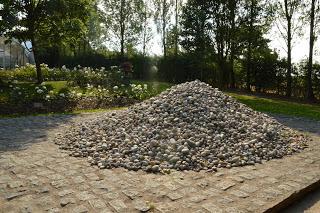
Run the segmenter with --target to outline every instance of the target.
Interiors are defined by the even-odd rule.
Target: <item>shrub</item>
[[[82,88],[84,88],[90,85],[94,87],[102,86],[106,88],[111,88],[114,86],[122,84],[124,80],[124,76],[121,70],[117,67],[113,67],[109,70],[104,69],[106,68],[95,69],[84,67],[86,68],[77,67],[70,71],[70,77],[69,82],[71,85],[78,86]]]

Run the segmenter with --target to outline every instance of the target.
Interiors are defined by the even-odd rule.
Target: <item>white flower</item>
[[[39,88],[40,87],[35,87],[35,90],[38,90]]]
[[[18,95],[21,95],[23,93],[19,92],[18,91]]]
[[[50,95],[46,95],[46,99],[50,99]]]
[[[14,87],[12,86],[14,85],[9,85],[10,88]]]
[[[15,65],[15,68],[19,68],[19,65]]]
[[[42,81],[41,86],[44,86],[45,84],[45,82],[43,82]]]
[[[66,70],[67,69],[65,65],[63,65],[62,68],[64,70]]]
[[[118,86],[114,86],[113,89],[114,90],[118,90],[119,89]]]
[[[50,90],[49,93],[52,94],[55,92],[52,90]]]
[[[147,90],[148,89],[148,85],[146,84],[144,84],[144,89]]]
[[[43,90],[39,89],[35,92],[37,92],[39,94],[43,93]]]
[[[64,97],[65,97],[65,94],[64,93],[60,93],[59,96]]]

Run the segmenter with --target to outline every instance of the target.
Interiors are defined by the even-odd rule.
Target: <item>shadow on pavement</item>
[[[301,200],[290,206],[283,211],[283,213],[301,213],[306,211],[312,213],[319,213],[320,211],[320,189],[310,193]]]
[[[286,126],[287,126],[293,129],[314,134],[318,136],[320,136],[320,121],[313,120],[305,118],[295,117],[286,116],[280,115],[276,115],[272,114],[269,116],[271,116],[279,122]]]
[[[44,141],[47,139],[49,134],[54,133],[54,129],[59,126],[68,124],[76,115],[51,115],[49,116],[30,116],[14,118],[10,118],[0,119],[0,152],[21,150],[26,148],[30,145]]]

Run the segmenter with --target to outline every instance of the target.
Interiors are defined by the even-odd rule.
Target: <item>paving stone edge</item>
[[[287,207],[293,204],[297,201],[301,199],[306,195],[320,188],[320,177],[319,179],[315,181],[309,185],[305,187],[300,190],[296,191],[290,195],[286,198],[281,200],[280,202],[264,211],[264,213],[276,213],[281,212]]]

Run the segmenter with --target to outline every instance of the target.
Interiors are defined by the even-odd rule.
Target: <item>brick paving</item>
[[[286,198],[295,192],[300,190],[320,179],[320,122],[286,117],[277,117],[277,119],[287,125],[309,132],[313,139],[308,148],[301,153],[296,155],[263,163],[258,165],[219,170],[215,173],[201,172],[182,172],[174,171],[166,175],[145,173],[141,171],[135,172],[123,169],[101,170],[90,166],[84,158],[73,158],[53,144],[52,139],[56,133],[68,126],[97,115],[60,115],[58,116],[49,116],[27,117],[0,120],[0,211],[5,213],[14,212],[120,212],[206,212],[262,212]]]

